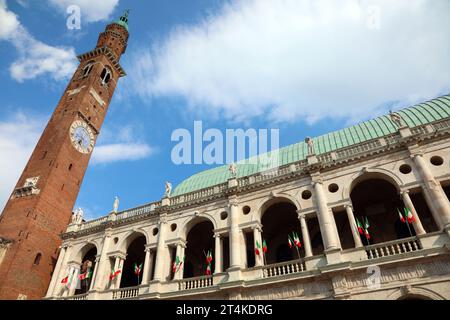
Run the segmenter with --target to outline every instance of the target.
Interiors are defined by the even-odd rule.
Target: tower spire
[[[123,26],[128,32],[128,21],[129,9],[126,9],[123,14],[115,23],[120,25]]]

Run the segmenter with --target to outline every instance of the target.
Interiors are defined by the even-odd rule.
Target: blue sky
[[[210,167],[206,165],[174,165],[171,159],[171,150],[176,144],[170,140],[172,132],[180,127],[192,131],[194,120],[203,120],[203,129],[216,128],[223,132],[228,128],[280,129],[280,146],[303,140],[305,136],[316,136],[386,112],[450,92],[450,0],[352,1],[271,1],[161,0],[145,1],[105,0],[100,2],[82,0],[0,1],[0,200],[2,209],[76,65],[74,55],[91,50],[95,45],[99,34],[109,22],[120,16],[125,8],[130,8],[130,37],[127,51],[120,62],[129,75],[120,80],[75,206],[83,207],[88,219],[104,215],[111,209],[114,197],[119,196],[121,210],[160,199],[164,191],[164,181],[170,181],[175,186],[190,175]],[[81,9],[81,30],[69,30],[66,26],[66,7],[76,3]]]

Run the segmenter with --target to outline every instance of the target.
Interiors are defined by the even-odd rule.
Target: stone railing
[[[66,300],[87,300],[88,296],[88,293],[83,293],[85,294],[80,294],[76,295],[66,298]]]
[[[94,220],[88,221],[81,224],[79,229],[80,231],[83,230],[93,228],[98,226],[107,221],[108,217],[106,216],[99,218]]]
[[[213,277],[210,275],[206,275],[208,276],[203,276],[191,278],[184,279],[178,281],[178,290],[187,290],[201,288],[209,287],[213,286]]]
[[[123,211],[117,213],[117,221],[133,217],[147,214],[153,212],[158,208],[161,206],[161,201],[157,201],[149,204]]]
[[[422,248],[420,241],[415,237],[409,237],[411,238],[406,238],[398,240],[386,242],[379,244],[371,245],[365,247],[368,259],[373,259],[397,255],[410,252],[421,250]]]
[[[342,148],[326,153],[318,155],[318,159],[322,165],[331,165],[336,162],[341,161],[370,152],[375,152],[387,146],[391,146],[399,144],[401,136],[397,133],[393,133],[379,138],[375,138],[365,142]],[[237,179],[239,188],[245,188],[251,185],[296,173],[301,173],[309,163],[304,159],[299,161],[277,168],[243,177]],[[223,195],[228,186],[227,182],[170,198],[170,206],[177,206],[194,202],[200,200]],[[433,129],[435,132],[448,130],[450,127],[450,119],[444,119],[439,121],[425,125],[411,128],[412,135],[417,136],[431,134]],[[136,216],[147,214],[155,210],[161,206],[161,201],[157,201],[152,203],[117,213],[117,220],[121,220]],[[99,219],[93,220],[82,224],[80,230],[88,229],[96,226],[107,220],[107,216]]]
[[[291,274],[298,273],[305,271],[306,271],[306,266],[303,260],[293,260],[295,261],[290,261],[286,262],[273,264],[265,266],[262,267],[263,272],[263,276],[264,278],[273,277]]]
[[[112,295],[112,299],[128,299],[136,297],[139,295],[139,288],[137,287],[127,287],[129,288],[124,288],[118,289],[113,291]]]

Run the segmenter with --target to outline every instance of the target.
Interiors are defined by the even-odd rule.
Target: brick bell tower
[[[78,56],[80,63],[59,102],[35,148],[0,218],[0,299],[38,299],[44,297],[49,284],[61,241],[60,234],[64,231],[71,218],[73,208],[96,140],[99,133],[119,78],[126,75],[119,63],[119,59],[126,49],[128,37],[128,10],[118,20],[108,25],[100,35],[95,49]]]

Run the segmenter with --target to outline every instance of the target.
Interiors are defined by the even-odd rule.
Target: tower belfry
[[[109,24],[99,36],[96,47],[92,50],[78,56],[79,64],[51,117],[10,197],[0,218],[0,299],[38,299],[44,296],[49,284],[61,241],[59,236],[65,229],[71,218],[73,208],[90,158],[119,78],[126,75],[119,62],[121,55],[125,52],[129,35],[128,30],[128,9],[118,20]]]

